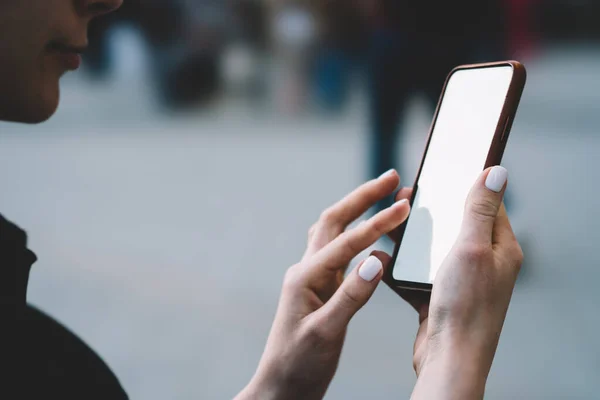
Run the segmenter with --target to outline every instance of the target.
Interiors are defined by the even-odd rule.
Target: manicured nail
[[[358,272],[359,276],[365,281],[370,282],[374,280],[379,274],[383,268],[382,262],[378,258],[374,256],[369,256],[361,266]]]
[[[487,188],[497,193],[501,192],[505,185],[507,181],[508,177],[508,172],[505,168],[500,166],[496,166],[491,169],[487,177],[485,184]]]
[[[390,170],[382,174],[378,179],[384,179],[388,178],[397,174],[395,169],[390,169]]]

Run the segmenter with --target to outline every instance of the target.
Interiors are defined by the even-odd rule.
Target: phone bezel
[[[418,184],[427,153],[436,124],[438,116],[446,91],[447,86],[452,76],[458,71],[504,67],[509,66],[514,70],[505,102],[503,107],[483,170],[501,163],[506,145],[525,85],[527,77],[526,69],[519,61],[508,61],[462,65],[455,68],[450,72],[444,84],[431,126],[421,162],[414,182],[413,191],[410,201],[412,207],[418,188]],[[432,291],[432,284],[399,280],[394,279],[393,270],[408,220],[408,219],[394,231],[397,242],[394,250],[391,267],[386,270],[384,280],[393,290],[403,290]]]

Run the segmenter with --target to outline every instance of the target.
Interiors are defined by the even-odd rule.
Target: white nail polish
[[[391,169],[381,175],[378,179],[384,179],[392,176],[396,174],[396,173],[395,169]]]
[[[508,172],[505,168],[500,166],[496,166],[491,169],[487,177],[485,184],[487,188],[497,193],[501,192],[505,185],[507,181],[508,177]]]
[[[382,262],[378,258],[374,256],[370,256],[361,266],[358,272],[359,276],[365,281],[370,282],[374,280],[379,274],[383,268]]]

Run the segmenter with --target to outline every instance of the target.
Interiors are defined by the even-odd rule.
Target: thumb
[[[368,301],[371,297],[380,281],[383,274],[383,262],[377,257],[373,255],[368,258],[349,275],[327,303],[316,312],[321,314],[317,319],[324,322],[327,326],[322,327],[330,332],[338,332],[345,329],[352,318]]]
[[[501,206],[508,178],[508,171],[500,165],[483,171],[470,193],[466,203],[461,234],[462,238],[468,241],[475,242],[491,242],[494,225]]]

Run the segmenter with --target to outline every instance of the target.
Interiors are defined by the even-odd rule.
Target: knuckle
[[[309,228],[308,233],[308,237],[309,239],[313,237],[317,228],[317,223],[315,223]]]
[[[373,234],[375,236],[379,237],[385,235],[387,232],[386,222],[380,219],[374,218],[369,222],[368,227],[369,233]]]
[[[516,239],[513,239],[502,247],[500,253],[504,264],[519,271],[523,262],[524,258],[524,254],[522,249],[520,245]]]
[[[468,206],[469,211],[474,217],[479,219],[486,220],[497,217],[498,211],[498,206],[494,200],[487,196],[477,197],[472,199]]]
[[[520,269],[524,260],[524,254],[522,249],[518,242],[515,241],[513,247],[511,251],[515,266],[517,270],[521,270]]]
[[[490,247],[484,244],[472,243],[468,243],[460,247],[458,252],[460,257],[468,263],[479,264],[485,262],[490,258],[492,251]]]
[[[362,299],[359,293],[354,293],[346,288],[341,288],[341,295],[339,299],[339,306],[344,309],[355,309],[362,303]]]
[[[291,290],[295,290],[297,288],[301,285],[301,270],[300,272],[301,266],[298,264],[289,267],[284,276],[283,287],[285,291]]]
[[[332,333],[326,328],[326,324],[321,319],[315,318],[306,324],[303,334],[307,339],[309,343],[313,343],[317,344],[333,340]]]
[[[350,235],[346,235],[344,238],[344,246],[349,254],[353,254],[355,255],[357,254],[361,251],[359,247],[356,243],[354,238]]]
[[[332,224],[336,222],[337,218],[337,213],[334,207],[329,207],[321,213],[319,220],[320,221],[324,224]]]

